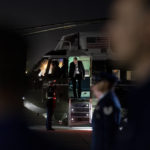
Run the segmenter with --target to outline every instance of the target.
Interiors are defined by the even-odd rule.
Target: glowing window
[[[133,75],[133,71],[129,71],[129,69],[126,73],[126,79],[129,80],[129,81],[134,79]]]
[[[62,59],[52,59],[52,61],[54,61],[58,62],[58,67],[61,68],[64,66],[64,60]],[[48,74],[52,74],[53,66],[51,61],[51,63],[49,69],[49,70]]]
[[[44,76],[47,68],[48,62],[48,60],[43,60],[45,61],[42,61],[40,68],[41,72],[40,70],[39,76]]]
[[[120,80],[120,70],[116,69],[112,70],[113,74]]]
[[[59,67],[62,68],[64,64],[63,59],[59,59]]]

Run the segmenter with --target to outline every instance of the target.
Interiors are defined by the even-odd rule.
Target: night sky
[[[69,22],[73,20],[77,20],[94,19],[98,18],[109,17],[109,15],[108,10],[112,0],[1,0],[0,3],[0,18],[1,22],[7,21],[16,26],[16,28],[21,28],[41,25],[46,24],[65,22]],[[80,31],[82,32],[99,30],[99,29],[98,25],[91,25],[91,26],[75,28],[75,29],[51,31],[46,33],[42,33],[37,35],[30,36],[28,37],[30,42],[30,51],[28,51],[28,67],[30,68],[48,51],[54,49],[57,43],[60,39],[62,35],[74,32],[78,32]]]

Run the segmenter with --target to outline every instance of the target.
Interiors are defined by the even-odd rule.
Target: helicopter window
[[[59,67],[62,68],[64,64],[64,60],[63,59],[59,59]]]
[[[133,71],[128,70],[126,73],[126,79],[129,81],[134,80],[134,75]]]
[[[39,76],[44,76],[45,74],[48,63],[48,60],[46,59],[42,61],[40,67],[40,71]]]
[[[112,73],[120,80],[120,70],[118,69],[114,69],[113,71],[112,69]]]
[[[53,62],[58,62],[58,67],[61,69],[64,65],[64,60],[62,59],[52,59],[51,62],[49,69],[49,70],[48,74],[52,74],[53,68]]]
[[[53,67],[51,63],[49,69],[48,74],[52,74],[52,67]]]

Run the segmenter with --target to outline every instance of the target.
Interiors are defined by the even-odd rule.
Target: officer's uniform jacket
[[[120,121],[120,109],[121,107],[118,99],[115,94],[111,91],[110,91],[100,100],[99,101],[96,107],[93,115],[92,124],[93,129],[92,138],[92,150],[110,150],[113,143],[114,136],[118,129],[118,128]]]

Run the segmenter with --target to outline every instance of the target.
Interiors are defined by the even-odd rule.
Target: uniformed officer
[[[54,112],[56,101],[55,89],[54,85],[51,85],[48,89],[47,93],[48,91],[48,98],[46,103],[47,111],[46,127],[47,130],[55,131],[54,130],[52,127],[52,119]]]
[[[98,100],[93,116],[92,125],[93,129],[92,138],[92,150],[110,150],[112,146],[114,137],[118,129],[118,128],[120,121],[120,110],[121,106],[119,101],[113,90],[114,86],[116,83],[117,79],[115,76],[108,74],[102,74],[100,78],[96,84],[94,85],[92,89],[93,93]]]

